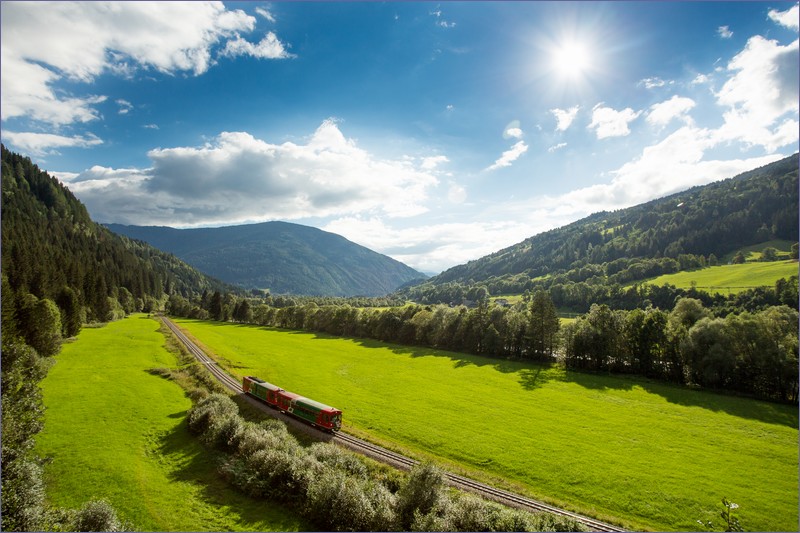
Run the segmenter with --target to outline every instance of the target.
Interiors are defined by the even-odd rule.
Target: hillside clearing
[[[772,262],[758,262],[733,265],[720,265],[692,271],[687,271],[664,275],[647,280],[643,283],[660,286],[670,284],[679,288],[688,289],[695,283],[697,289],[712,293],[735,294],[750,288],[761,287],[774,287],[776,281],[780,279],[798,275],[798,260],[785,260]]]
[[[436,456],[469,469],[503,477],[533,496],[605,519],[620,519],[632,527],[662,530],[695,530],[698,520],[717,519],[720,499],[724,496],[739,504],[742,523],[752,530],[785,530],[797,527],[797,409],[793,407],[701,392],[638,379],[582,374],[531,364],[292,331],[188,320],[176,320],[237,375],[254,375],[345,411],[346,428],[396,445],[419,456]]]
[[[142,315],[135,316],[95,329],[83,329],[76,341],[64,345],[42,386],[46,411],[45,427],[37,440],[37,452],[54,460],[46,468],[47,496],[53,505],[76,508],[91,498],[105,498],[116,508],[121,518],[131,521],[139,531],[292,531],[308,528],[305,523],[281,507],[245,497],[228,486],[219,478],[213,457],[188,431],[183,417],[192,404],[178,385],[147,372],[152,368],[176,366],[175,357],[163,348],[164,341],[157,322]]]

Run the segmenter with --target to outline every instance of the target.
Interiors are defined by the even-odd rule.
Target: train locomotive
[[[252,396],[279,410],[290,414],[317,427],[333,432],[337,432],[341,429],[342,417],[342,411],[280,388],[257,377],[247,376],[242,379],[242,389],[244,393]]]

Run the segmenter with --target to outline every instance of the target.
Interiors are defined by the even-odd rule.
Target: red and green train
[[[342,420],[342,411],[280,388],[257,377],[248,376],[243,378],[242,387],[243,392],[259,399],[273,407],[296,417],[320,428],[335,432],[340,431]]]

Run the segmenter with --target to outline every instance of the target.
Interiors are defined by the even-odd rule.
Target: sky
[[[149,2],[4,2],[0,3],[0,137],[7,148],[23,154],[63,182],[86,205],[95,222],[190,228],[284,220],[331,231],[430,274],[473,260],[598,211],[620,209],[755,168],[798,152],[798,2],[789,2]]]

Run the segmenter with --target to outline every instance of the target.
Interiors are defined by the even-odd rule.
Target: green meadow
[[[75,341],[64,345],[42,386],[46,410],[45,427],[37,439],[37,452],[52,459],[45,469],[47,498],[54,506],[77,508],[89,499],[104,498],[114,506],[122,519],[131,522],[138,531],[293,531],[307,529],[307,525],[283,508],[247,498],[231,489],[217,474],[214,457],[188,431],[184,418],[192,403],[177,384],[147,372],[152,368],[177,366],[176,358],[164,348],[164,337],[159,331],[159,323],[143,315],[134,316],[96,329],[83,329]]]
[[[345,429],[420,457],[436,457],[451,467],[473,473],[485,479],[501,479],[506,486],[565,507],[637,529],[670,530],[698,530],[697,520],[712,520],[719,529],[722,496],[740,505],[739,517],[746,530],[771,531],[797,530],[798,523],[798,408],[692,390],[640,379],[568,372],[559,368],[302,332],[188,320],[176,320],[234,374],[256,376],[344,411]]]
[[[722,265],[664,275],[647,280],[646,283],[659,286],[670,284],[680,288],[689,289],[694,282],[698,288],[712,293],[735,294],[748,288],[764,286],[774,287],[776,281],[780,279],[798,275],[798,260],[784,260],[771,262],[757,262],[734,265]]]

